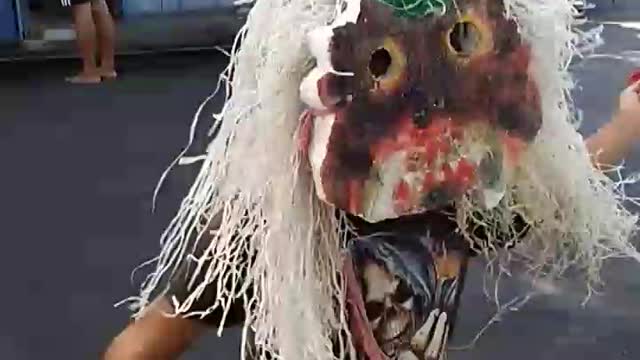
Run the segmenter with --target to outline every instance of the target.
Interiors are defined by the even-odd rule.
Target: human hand
[[[640,81],[637,81],[622,91],[619,97],[618,111],[614,119],[621,131],[634,133],[640,139]]]
[[[640,81],[636,81],[624,90],[621,92],[619,100],[619,112],[624,113],[631,113],[635,115],[639,118],[638,120],[640,123]]]
[[[619,99],[618,109],[610,121],[603,126],[593,135],[586,140],[587,146],[594,162],[594,165],[598,168],[619,163],[631,150],[636,143],[640,142],[640,80],[635,80],[631,85],[621,92]]]

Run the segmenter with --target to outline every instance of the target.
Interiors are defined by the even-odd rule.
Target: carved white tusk
[[[435,322],[436,322],[436,318],[439,314],[439,309],[434,309],[430,314],[427,320],[423,326],[417,331],[411,341],[411,347],[416,351],[422,352],[426,347],[429,339],[429,335]]]
[[[437,323],[435,327],[434,333],[430,343],[425,353],[425,358],[428,360],[437,360],[439,357],[443,342],[445,341],[445,337],[447,325],[447,313],[443,312],[439,317]]]
[[[447,350],[446,352],[447,347],[449,332],[449,326],[446,327],[446,328],[442,346],[441,349],[440,359],[438,360],[445,360],[447,352]]]

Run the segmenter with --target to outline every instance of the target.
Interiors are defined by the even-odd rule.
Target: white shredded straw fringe
[[[188,298],[181,302],[173,298],[176,314],[202,316],[216,308],[228,312],[232,302],[242,300],[247,311],[243,343],[249,330],[254,331],[259,359],[272,350],[278,358],[290,360],[354,358],[343,301],[343,284],[340,276],[341,256],[345,238],[345,221],[334,217],[333,209],[318,201],[309,175],[300,170],[295,136],[302,107],[298,91],[301,80],[310,68],[312,58],[304,42],[309,30],[329,23],[341,9],[342,0],[257,0],[231,51],[229,65],[221,77],[228,98],[213,127],[220,129],[204,156],[197,159],[202,165],[199,175],[162,237],[160,255],[145,265],[153,263],[156,269],[143,281],[141,295],[134,299],[138,316],[165,285],[160,285],[184,261],[192,261],[196,269]],[[536,273],[560,275],[571,266],[584,271],[588,287],[599,283],[599,271],[604,260],[611,257],[640,257],[628,240],[636,228],[636,218],[621,206],[622,194],[614,181],[592,167],[589,155],[571,112],[569,63],[578,50],[578,34],[572,30],[572,6],[570,0],[504,0],[507,15],[517,21],[523,38],[531,44],[533,53],[531,72],[540,88],[544,112],[543,125],[537,140],[524,155],[522,164],[511,178],[508,194],[497,210],[482,215],[489,233],[508,225],[509,213],[518,212],[532,227],[528,237],[511,253]],[[189,309],[208,286],[214,286],[219,294],[207,312],[195,313]],[[459,222],[479,209],[468,200],[460,203]],[[194,247],[188,239],[208,240],[205,253],[197,258],[192,254]],[[219,214],[220,228],[210,234],[206,229],[215,214]],[[204,274],[204,281],[196,282],[198,274]],[[336,355],[332,350],[336,342],[340,351]]]
[[[299,84],[309,68],[310,55],[304,41],[307,31],[332,21],[339,8],[335,0],[270,0],[256,2],[232,49],[230,65],[223,74],[227,92],[226,102],[214,125],[220,130],[208,148],[200,173],[162,238],[162,253],[155,259],[156,269],[143,284],[142,292],[135,305],[140,315],[158,288],[165,287],[161,282],[173,274],[185,258],[190,258],[195,268],[189,296],[183,303],[173,298],[176,313],[202,317],[214,309],[221,309],[226,313],[233,301],[244,301],[248,310],[243,341],[250,327],[254,332],[259,357],[273,350],[279,359],[334,359],[333,344],[337,340],[342,352],[336,355],[344,359],[352,350],[343,303],[343,286],[339,272],[343,242],[342,220],[334,217],[333,209],[317,201],[310,177],[300,175],[295,136],[302,107],[298,94]],[[189,309],[208,285],[218,290],[218,297],[207,311],[197,314]],[[187,240],[202,237],[210,242],[204,255],[195,258],[192,254],[194,245]],[[204,237],[204,233],[215,214],[221,214],[219,229]],[[194,282],[198,274],[204,274],[204,282]]]

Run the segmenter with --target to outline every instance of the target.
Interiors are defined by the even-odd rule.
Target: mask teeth
[[[447,313],[443,311],[438,318],[431,341],[427,348],[425,352],[425,360],[439,360],[440,356],[439,355],[444,351],[443,346],[446,342],[446,339],[448,334]]]
[[[420,352],[425,351],[428,344],[429,338],[434,326],[440,313],[439,309],[435,308],[437,309],[432,310],[425,323],[415,334],[411,341],[411,346],[415,351]]]

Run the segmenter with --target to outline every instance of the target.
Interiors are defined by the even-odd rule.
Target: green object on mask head
[[[434,14],[443,15],[446,11],[452,0],[377,0],[393,8],[398,15],[404,17],[409,17],[411,18],[428,16]]]

